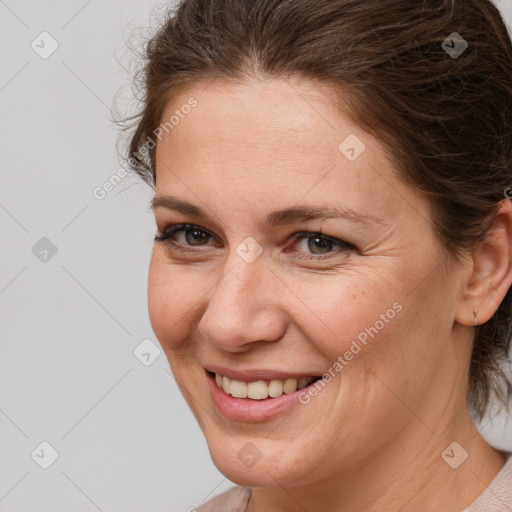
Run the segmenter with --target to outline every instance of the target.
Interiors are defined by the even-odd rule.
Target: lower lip
[[[263,422],[275,417],[290,409],[294,406],[300,403],[298,399],[302,389],[290,394],[284,394],[279,397],[256,400],[248,398],[235,398],[225,392],[217,384],[214,376],[206,372],[212,398],[215,404],[222,414],[231,420],[235,420],[249,422]]]

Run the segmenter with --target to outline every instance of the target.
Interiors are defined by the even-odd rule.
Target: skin
[[[361,130],[329,102],[328,88],[299,80],[253,81],[242,83],[200,83],[170,100],[161,120],[165,120],[192,95],[199,104],[157,143],[156,196],[172,195],[207,210],[206,219],[160,207],[154,209],[158,234],[171,224],[190,223],[214,235],[196,243],[182,231],[173,238],[194,252],[172,250],[169,242],[155,242],[151,260],[148,285],[150,321],[183,394],[204,433],[215,466],[234,483],[254,488],[248,511],[435,511],[460,511],[476,499],[504,465],[504,456],[487,444],[477,432],[468,412],[466,398],[475,309],[482,324],[493,315],[512,281],[510,259],[511,203],[505,199],[486,244],[457,263],[444,254],[431,226],[427,199],[400,180],[378,140]],[[207,389],[204,366],[217,364],[237,369],[268,368],[322,375],[366,328],[372,326],[396,302],[403,307],[310,402],[260,424],[229,420],[218,411]],[[343,218],[311,220],[272,228],[265,224],[265,215],[274,210],[305,204],[343,206],[381,218],[382,223],[364,223]],[[299,231],[320,232],[355,245],[356,251],[315,243],[315,235],[294,241],[292,235]],[[367,148],[355,161],[349,161],[337,148],[348,134],[355,134]],[[235,248],[249,235],[259,242],[263,252],[250,265],[239,256]],[[469,456],[456,470],[445,462],[440,454],[455,440]],[[253,467],[246,467],[236,455],[250,441],[262,455]],[[314,262],[300,256],[326,256]]]

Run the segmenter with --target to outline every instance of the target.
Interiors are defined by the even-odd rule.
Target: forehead
[[[300,152],[315,156],[324,154],[326,149],[336,151],[341,138],[357,130],[341,113],[336,112],[333,102],[329,100],[329,91],[307,82],[296,83],[283,80],[275,80],[270,82],[253,81],[245,83],[217,82],[199,84],[173,98],[164,110],[161,121],[163,123],[181,110],[192,97],[197,103],[193,110],[183,116],[167,137],[167,143],[174,151],[185,143],[205,152],[220,149],[215,145],[222,144],[222,156],[227,160],[240,155],[234,151],[240,147],[264,159],[272,155],[278,156],[283,160],[293,160]]]
[[[215,199],[220,203],[223,195],[230,195],[231,202],[242,199],[251,204],[272,201],[275,206],[289,206],[300,201],[318,203],[320,199],[339,202],[349,209],[370,201],[375,209],[395,210],[397,214],[403,210],[404,195],[415,193],[399,180],[379,141],[362,130],[337,108],[327,88],[304,82],[299,83],[280,80],[269,82],[255,81],[242,84],[226,83],[202,83],[190,88],[173,98],[165,108],[161,120],[162,124],[173,116],[180,121],[163,134],[157,145],[157,194],[169,193],[171,189],[180,191],[190,200],[194,194],[219,194]],[[192,99],[196,103],[193,109],[183,108]]]

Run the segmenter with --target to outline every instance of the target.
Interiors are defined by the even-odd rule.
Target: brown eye
[[[185,251],[187,246],[198,246],[207,245],[206,243],[212,236],[209,232],[202,228],[191,224],[179,224],[166,227],[162,233],[155,236],[155,241],[164,242],[170,247]]]
[[[185,234],[184,239],[188,244],[193,245],[202,245],[202,241],[203,242],[210,237],[204,231],[197,229],[183,229],[174,233],[180,232]]]
[[[294,239],[295,243],[301,250],[295,252],[303,253],[298,255],[299,258],[311,260],[322,260],[341,253],[354,250],[356,248],[348,243],[338,239],[319,233],[306,232],[296,233]],[[286,252],[291,252],[287,250]]]

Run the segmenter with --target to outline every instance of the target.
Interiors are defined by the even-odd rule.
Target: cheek
[[[150,262],[148,278],[148,310],[151,325],[156,336],[165,351],[178,349],[194,321],[194,309],[198,300],[207,290],[207,286],[203,280],[195,278],[185,268],[178,265],[171,265],[163,254],[161,249],[155,248]]]
[[[361,271],[356,278],[348,274],[333,276],[313,276],[309,282],[297,281],[294,287],[301,302],[297,299],[297,312],[292,314],[295,322],[299,323],[305,338],[312,341],[332,362],[347,352],[347,360],[351,360],[380,339],[391,335],[403,314],[403,306],[397,299],[400,295],[395,288],[385,287],[379,275],[368,272],[366,278]]]
[[[330,302],[325,301],[324,317],[327,324],[339,336],[322,339],[317,335],[309,339],[316,339],[322,344],[324,352],[331,361],[331,372],[342,377],[338,381],[341,392],[338,398],[341,411],[357,409],[363,423],[375,425],[382,421],[387,421],[381,412],[394,410],[402,419],[407,417],[407,408],[403,404],[416,410],[426,401],[430,386],[436,380],[450,330],[450,297],[443,298],[442,288],[435,278],[426,280],[412,293],[409,285],[384,288],[382,279],[376,274],[371,280],[359,280],[348,285],[339,283],[343,290]],[[399,274],[396,281],[400,282]]]
[[[399,284],[391,286],[389,274],[385,279],[377,273],[368,273],[364,279],[361,272],[355,280],[345,276],[331,276],[310,286],[297,282],[297,294],[308,307],[306,316],[302,313],[294,317],[303,335],[324,357],[328,379],[338,383],[343,391],[339,397],[341,410],[348,410],[355,407],[364,409],[363,403],[368,404],[369,411],[367,419],[372,419],[371,405],[397,400],[382,381],[397,392],[403,393],[406,400],[423,394],[423,384],[435,370],[439,349],[436,345],[441,338],[440,333],[432,333],[432,317],[429,305],[435,305],[434,291],[425,289],[411,295],[409,286]],[[437,322],[439,332],[444,327]],[[402,282],[397,274],[396,283]],[[434,334],[437,342],[430,341]]]

